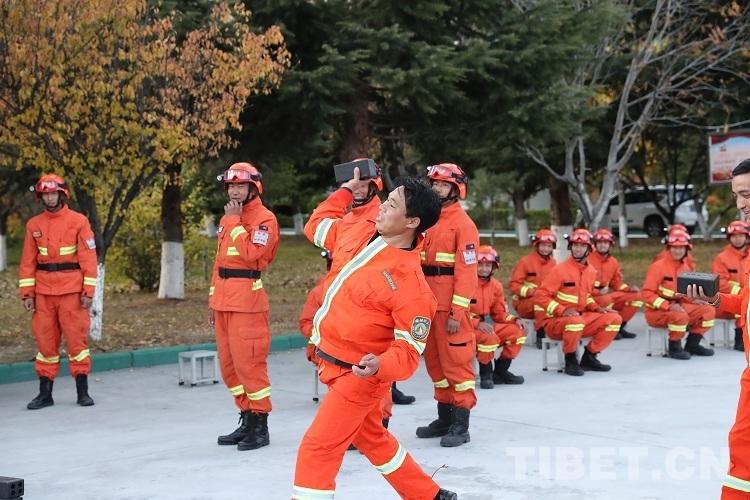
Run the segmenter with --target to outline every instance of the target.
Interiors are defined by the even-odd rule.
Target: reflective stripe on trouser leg
[[[34,366],[38,377],[55,378],[59,370],[59,353],[61,338],[57,313],[58,306],[61,296],[53,296],[37,294],[35,298],[35,310],[32,315],[31,322],[32,332],[36,341],[38,352]]]
[[[478,362],[481,364],[486,364],[491,362],[494,358],[495,350],[499,347],[500,343],[499,338],[493,333],[485,333],[478,329],[474,329],[475,336]]]
[[[434,387],[434,399],[439,402],[447,404],[453,404],[453,394],[450,389],[450,385],[443,371],[440,359],[440,351],[438,347],[439,339],[444,339],[446,334],[444,323],[440,329],[438,324],[447,320],[447,312],[437,312],[432,322],[430,334],[427,339],[425,349],[423,354],[428,375]]]
[[[563,344],[562,348],[564,353],[572,353],[576,352],[578,345],[580,339],[585,325],[581,316],[577,317],[561,317],[551,318],[544,321],[543,325],[546,335],[553,340],[562,340]]]
[[[234,368],[247,396],[248,404],[251,411],[262,413],[268,413],[272,410],[271,397],[271,384],[268,374],[267,359],[270,348],[270,335],[267,312],[248,313],[242,312],[232,312],[229,321],[229,346],[234,364]]]
[[[740,385],[740,394],[735,422],[729,434],[729,469],[723,484],[721,500],[750,499],[750,368],[746,368],[743,373]]]
[[[689,325],[688,331],[691,333],[704,334],[714,326],[715,312],[715,308],[711,306],[687,303],[684,303],[683,306],[687,313],[689,318],[688,326]]]
[[[435,394],[438,401],[469,409],[473,408],[476,404],[476,397],[474,388],[469,382],[474,383],[475,378],[474,367],[474,360],[476,351],[474,329],[469,320],[468,313],[463,313],[454,318],[460,321],[458,332],[448,335],[446,329],[447,320],[449,316],[447,311],[438,311],[433,319],[431,333],[428,339],[428,344],[434,335],[434,344],[438,352],[437,356],[443,376],[448,382],[450,387],[446,389],[436,389]],[[450,401],[438,400],[439,392],[446,390],[451,394]],[[433,381],[439,380],[429,373]]]
[[[240,411],[250,411],[250,403],[245,393],[245,389],[238,376],[234,366],[234,362],[229,344],[229,318],[232,312],[218,311],[214,312],[215,325],[214,325],[219,363],[223,379],[229,391],[233,396],[236,405]]]
[[[515,359],[518,355],[526,340],[526,335],[525,331],[513,323],[509,324],[494,324],[494,330],[500,342],[502,349],[498,358],[507,359]]]
[[[587,346],[590,352],[595,353],[599,353],[609,346],[619,331],[621,324],[621,318],[617,312],[600,313],[599,312],[588,312],[583,313],[583,318],[586,324],[582,333],[582,337],[593,337]]]
[[[90,323],[90,312],[81,306],[81,294],[75,293],[59,296],[58,315],[62,336],[65,340],[69,356],[69,369],[72,376],[90,373],[92,363],[87,341]]]
[[[652,327],[659,328],[665,328],[668,330],[669,340],[674,341],[680,340],[684,337],[687,330],[687,326],[689,319],[687,313],[678,311],[665,311],[657,310],[647,307],[644,312],[647,324]]]

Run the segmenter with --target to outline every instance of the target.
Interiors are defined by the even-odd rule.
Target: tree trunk
[[[103,301],[105,277],[105,265],[103,261],[98,263],[97,276],[97,283],[90,312],[90,316],[91,320],[90,324],[89,335],[93,340],[97,341],[102,338]]]
[[[347,162],[359,157],[366,157],[369,149],[370,127],[369,128],[368,96],[367,87],[363,85],[355,95],[351,104],[344,129],[343,129],[341,149],[339,155],[340,162]]]
[[[573,215],[571,209],[569,189],[568,184],[558,181],[554,178],[550,178],[550,189],[551,205],[550,209],[551,229],[556,235],[558,239],[558,243],[553,254],[558,263],[564,261],[569,255],[569,253],[564,235],[572,232]]]
[[[304,234],[304,218],[302,213],[298,211],[293,215],[294,231],[295,235],[300,235]]]
[[[519,246],[524,247],[529,246],[530,242],[527,215],[524,202],[525,204],[524,194],[522,190],[518,189],[513,191],[513,199],[515,218],[515,228]]]
[[[163,233],[163,238],[161,254],[161,268],[158,293],[158,299],[184,299],[185,294],[184,285],[184,251],[181,206],[181,165],[177,164],[168,165],[162,196],[161,211],[161,222]]]
[[[624,190],[620,187],[618,194],[619,217],[618,218],[619,240],[620,247],[624,248],[628,246],[628,235],[627,216]]]
[[[0,217],[0,271],[5,271],[7,268],[7,240],[6,236],[7,232],[7,215],[3,213]]]

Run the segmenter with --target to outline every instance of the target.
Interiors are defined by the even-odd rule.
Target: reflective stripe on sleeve
[[[59,251],[59,255],[61,256],[70,255],[77,253],[77,245],[72,245],[74,246],[66,246],[60,247]]]
[[[325,242],[329,231],[332,226],[337,219],[327,218],[321,221],[316,228],[313,239],[313,243],[317,246],[321,248],[325,248]]]
[[[455,253],[437,252],[435,257],[435,261],[437,262],[450,263],[454,263],[455,261]]]
[[[410,345],[421,355],[424,351],[426,343],[415,340],[409,332],[404,330],[394,329],[394,336],[395,340],[399,340],[407,342]]]
[[[231,230],[230,235],[231,238],[233,242],[237,239],[236,238],[242,234],[246,234],[247,230],[242,226],[237,226]]]
[[[19,288],[35,286],[35,278],[25,278],[23,279],[19,279]]]
[[[84,276],[83,283],[86,286],[94,286],[94,288],[97,284],[97,278]]]
[[[460,307],[468,308],[470,305],[470,298],[463,297],[459,295],[454,294],[452,298],[452,304],[456,305]]]

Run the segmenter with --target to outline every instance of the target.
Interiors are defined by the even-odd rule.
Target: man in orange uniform
[[[593,236],[587,229],[578,228],[568,238],[568,248],[571,253],[570,258],[552,269],[544,278],[535,295],[536,327],[543,328],[549,338],[562,341],[565,355],[565,373],[574,376],[582,376],[585,370],[606,372],[612,368],[608,365],[603,364],[597,359],[598,354],[608,347],[618,332],[622,321],[618,313],[600,307],[592,297],[596,275],[595,269],[587,263],[587,259],[593,248]],[[576,352],[581,337],[593,337],[586,346],[579,365]]]
[[[219,225],[218,246],[209,295],[209,321],[215,328],[219,359],[223,378],[240,411],[240,426],[230,434],[217,437],[218,445],[237,445],[238,450],[252,450],[268,445],[270,441],[267,423],[268,414],[271,410],[271,387],[266,366],[270,343],[269,316],[269,302],[261,280],[261,274],[274,259],[278,246],[280,233],[275,215],[262,205],[260,196],[263,191],[260,172],[249,162],[234,163],[220,176],[229,199]]]
[[[336,245],[338,232],[344,232],[349,227],[361,219],[373,221],[378,215],[380,203],[377,193],[383,191],[383,182],[378,165],[378,176],[355,183],[346,184],[351,191],[351,202],[347,195],[338,195],[332,199],[330,204],[322,205],[310,217],[303,228],[307,239],[320,248],[327,251],[333,249]],[[392,386],[391,397],[392,403],[406,405],[414,402],[416,397],[403,394],[396,386],[395,381]],[[329,268],[329,273],[337,274],[346,262],[342,259],[334,258]],[[392,404],[384,404],[384,418],[389,418]],[[364,158],[358,158],[352,161],[360,160]],[[348,200],[342,203],[342,199]]]
[[[318,280],[315,285],[308,293],[299,318],[299,330],[308,340],[306,351],[306,358],[317,367],[319,362],[315,352],[316,347],[311,340],[314,315],[322,304],[324,295],[326,275],[322,275]],[[331,262],[331,253],[323,249],[321,256],[326,259],[326,270],[330,272]]]
[[[722,488],[721,500],[750,500],[750,350],[750,339],[748,335],[748,315],[750,311],[748,304],[750,297],[750,268],[746,260],[741,267],[741,280],[742,288],[739,295],[720,293],[713,297],[706,297],[701,288],[688,287],[688,297],[700,299],[718,307],[718,311],[734,315],[740,314],[743,329],[746,365],[742,373],[740,383],[740,393],[735,423],[729,434],[729,471]],[[737,209],[741,212],[744,222],[750,222],[750,158],[740,163],[732,172],[732,191],[735,197]]]
[[[748,256],[748,239],[750,232],[746,223],[741,221],[732,221],[725,231],[729,244],[714,259],[712,263],[712,272],[718,274],[720,278],[720,293],[735,295],[740,295],[743,287],[741,280],[742,261]],[[734,350],[744,352],[744,346],[739,314],[719,313],[719,317],[723,319],[736,319]]]
[[[53,174],[44,174],[33,188],[45,211],[29,220],[26,226],[23,249],[19,269],[19,291],[24,308],[32,313],[31,327],[38,347],[35,363],[35,370],[39,378],[39,394],[27,405],[27,409],[39,409],[55,404],[52,397],[53,383],[59,369],[61,336],[65,337],[71,374],[76,381],[77,405],[90,406],[95,403],[88,393],[87,376],[91,369],[91,358],[87,343],[90,320],[89,311],[97,282],[97,262],[95,237],[85,216],[70,209],[66,203],[71,194],[63,178]]]
[[[534,319],[534,295],[543,278],[555,267],[556,262],[552,254],[556,247],[557,237],[550,229],[540,229],[532,239],[533,251],[520,259],[513,269],[510,280],[509,287],[512,293],[512,305],[519,316],[526,319]],[[540,350],[544,331],[538,329],[536,337],[536,346]]]
[[[480,370],[480,388],[491,389],[496,384],[522,384],[524,380],[523,376],[517,376],[509,371],[510,364],[518,355],[526,339],[523,323],[520,319],[507,311],[502,284],[492,276],[495,270],[500,269],[501,261],[495,249],[488,245],[483,245],[478,248],[477,257],[478,288],[471,302],[470,313],[474,327],[477,346],[477,354]],[[494,374],[492,364],[497,347],[502,347],[500,355],[495,361]]]
[[[420,271],[419,253],[422,245],[421,233],[439,218],[440,206],[438,200],[426,185],[412,179],[404,179],[403,184],[390,193],[375,221],[360,219],[339,233],[333,255],[346,263],[327,285],[322,305],[315,315],[312,338],[318,349],[320,379],[330,388],[316,416],[303,438],[298,451],[292,498],[298,500],[321,500],[334,498],[336,476],[348,445],[353,443],[385,478],[402,498],[420,500],[457,498],[454,493],[441,489],[418,465],[381,423],[380,401],[388,394],[392,381],[408,379],[416,370],[430,330],[431,318],[435,310],[435,299]],[[351,189],[359,180],[359,171],[355,168],[355,178],[336,191],[316,209],[326,210],[327,203],[336,205],[348,195],[351,203]]]
[[[661,240],[664,245],[669,237],[673,232],[681,233],[687,237],[688,242],[690,242],[692,238],[686,227],[682,224],[676,223],[678,224],[673,224],[666,228],[666,236]],[[684,263],[688,266],[689,270],[694,271],[695,269],[695,264],[693,256],[689,253],[684,259]],[[669,249],[666,247],[653,258],[652,263],[663,257],[669,257]]]
[[[442,207],[439,222],[425,234],[425,249],[422,254],[422,269],[427,280],[438,301],[437,311],[433,320],[433,332],[429,339],[424,355],[427,371],[434,385],[434,397],[437,401],[438,417],[427,426],[420,427],[415,431],[419,438],[441,437],[441,446],[455,447],[470,441],[469,428],[470,411],[476,404],[474,367],[475,345],[474,329],[469,318],[469,305],[477,289],[476,254],[479,243],[478,229],[457,200],[466,198],[467,176],[457,164],[445,163],[428,167],[427,176],[440,199]]]
[[[594,235],[595,252],[590,255],[588,261],[597,271],[597,278],[594,284],[593,297],[601,307],[617,310],[623,321],[615,340],[622,338],[635,338],[636,334],[626,331],[625,326],[643,304],[639,297],[639,287],[624,283],[619,261],[609,253],[615,243],[614,236],[607,228],[600,228]]]
[[[666,245],[669,254],[658,259],[649,266],[643,287],[642,296],[646,306],[645,316],[647,324],[653,327],[667,328],[669,332],[668,353],[669,357],[680,360],[690,359],[691,355],[712,356],[714,351],[700,345],[703,335],[714,325],[715,311],[710,306],[695,304],[685,301],[677,294],[677,277],[680,273],[692,270],[687,261],[687,256],[692,246],[687,232],[672,231],[667,238]],[[683,350],[681,340],[688,331],[685,347]]]

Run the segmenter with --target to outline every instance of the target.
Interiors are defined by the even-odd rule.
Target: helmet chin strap
[[[586,260],[586,258],[590,255],[591,251],[591,250],[587,245],[587,249],[585,253],[580,258],[574,257],[576,256],[572,254],[572,250],[571,253],[571,254],[576,261],[580,263]]]
[[[58,210],[64,206],[65,202],[65,195],[61,193],[59,193],[58,199],[55,205],[51,207],[44,203],[45,210],[52,212],[54,212]]]
[[[358,199],[354,198],[353,205],[354,207],[358,207],[366,204],[370,202],[375,196],[377,192],[372,183],[370,183],[368,189],[368,195],[364,198]]]

